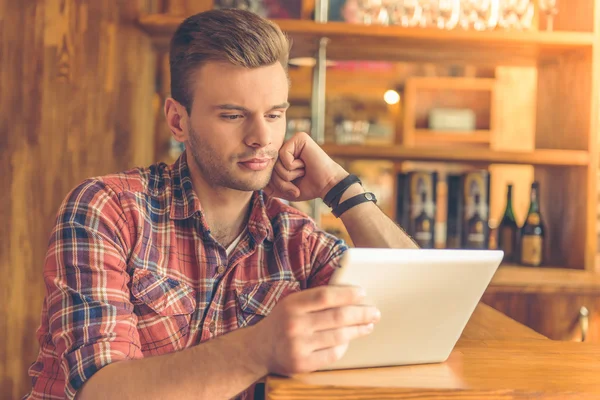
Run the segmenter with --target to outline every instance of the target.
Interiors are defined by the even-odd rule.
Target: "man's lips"
[[[258,171],[263,170],[268,167],[272,159],[270,158],[253,158],[248,160],[240,161],[239,164],[240,164],[247,168],[251,170]]]

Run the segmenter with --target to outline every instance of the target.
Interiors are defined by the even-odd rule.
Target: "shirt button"
[[[222,265],[220,265],[217,270],[218,274],[220,275],[224,273],[225,271],[225,267]]]
[[[209,325],[209,330],[211,334],[214,334],[216,329],[216,324],[213,320]]]

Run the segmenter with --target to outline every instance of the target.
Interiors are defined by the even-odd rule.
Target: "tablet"
[[[350,285],[361,286],[366,292],[365,303],[375,305],[381,312],[381,318],[370,335],[353,340],[342,358],[324,370],[434,363],[443,362],[448,358],[485,290],[489,284],[503,257],[503,251],[476,250],[366,249],[351,248],[343,256],[340,268],[335,271],[329,285]]]

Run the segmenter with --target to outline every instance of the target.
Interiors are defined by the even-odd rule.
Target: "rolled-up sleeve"
[[[127,269],[128,252],[131,246],[130,228],[117,194],[99,180],[88,180],[71,192],[60,207],[55,226],[52,232],[44,266],[44,278],[47,291],[38,336],[40,347],[38,358],[29,371],[33,384],[32,392],[24,398],[36,399],[74,398],[77,391],[89,378],[106,365],[123,360],[142,358],[136,318],[130,301],[129,276]]]

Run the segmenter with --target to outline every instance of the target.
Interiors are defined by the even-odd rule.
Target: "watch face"
[[[374,196],[370,193],[366,193],[365,196],[366,199],[370,201],[374,200]]]

